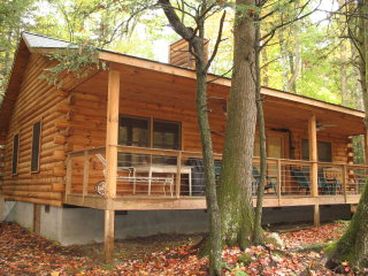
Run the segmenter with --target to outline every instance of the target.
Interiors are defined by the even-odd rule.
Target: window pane
[[[318,161],[325,162],[332,162],[332,144],[329,142],[323,142],[319,141],[317,145],[318,155]],[[303,138],[302,145],[302,159],[305,160],[309,160],[309,144],[308,140],[304,139]]]
[[[149,120],[145,118],[120,117],[119,138],[119,144],[122,145],[130,146],[149,147]],[[119,166],[133,166],[146,163],[147,156],[134,154],[125,154],[119,153],[118,160]]]
[[[153,147],[157,148],[174,149],[180,149],[181,145],[180,144],[180,124],[178,123],[172,122],[154,121],[153,132]]]
[[[31,167],[31,171],[34,172],[40,171],[39,170],[39,164],[40,152],[40,148],[41,128],[41,122],[37,122],[37,123],[33,125],[32,147]]]
[[[327,142],[318,142],[318,157],[319,161],[326,162],[332,162],[332,148],[331,143]]]
[[[18,157],[19,149],[19,134],[15,134],[13,138],[13,144],[12,161],[12,174],[16,174],[17,172]]]
[[[148,123],[148,119],[138,118],[121,117],[120,123],[119,134],[119,144],[123,145],[134,146],[149,147]]]

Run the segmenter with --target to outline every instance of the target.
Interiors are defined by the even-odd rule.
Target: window
[[[13,138],[13,144],[12,161],[12,173],[13,175],[17,174],[17,168],[19,156],[19,145],[20,143],[19,134],[15,134]]]
[[[41,122],[38,122],[34,124],[32,130],[32,142],[31,161],[31,172],[39,172],[40,162],[40,156],[41,136]]]
[[[130,117],[122,116],[120,117],[119,140],[119,144],[124,145],[130,146],[149,147],[169,149],[181,149],[180,136],[180,123],[174,122],[157,120],[153,120],[151,128],[150,120],[147,118]],[[151,136],[152,138],[152,143],[151,140]]]
[[[318,153],[318,161],[325,162],[332,162],[332,145],[330,142],[326,142],[318,141],[317,147]],[[308,140],[304,139],[302,141],[302,159],[305,160],[309,160],[309,144]]]
[[[124,145],[132,146],[149,147],[149,120],[144,118],[122,117],[120,118],[119,139],[119,144]]]
[[[147,118],[143,118],[122,116],[120,117],[119,138],[119,144],[128,146],[149,147],[168,149],[175,149],[177,150],[181,148],[181,144],[180,137],[181,127],[180,123],[168,121],[154,120]],[[118,158],[119,166],[132,166],[135,164],[141,164],[153,162],[154,163],[170,163],[176,161],[172,158],[165,159],[164,157],[133,154],[120,153]]]
[[[153,147],[157,148],[172,149],[176,149],[176,150],[180,149],[180,127],[179,123],[163,121],[154,121],[153,124]]]
[[[285,157],[284,150],[284,148],[285,136],[281,133],[273,131],[274,132],[268,132],[266,141],[267,143],[266,148],[268,157],[279,158]],[[256,133],[254,143],[254,147],[253,152],[254,156],[260,156],[260,140],[259,135],[260,134]]]

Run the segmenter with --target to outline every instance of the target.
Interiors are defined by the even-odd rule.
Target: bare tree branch
[[[226,15],[226,11],[224,11],[220,20],[218,33],[217,38],[212,55],[211,56],[208,61],[206,67],[206,71],[209,68],[212,62],[217,54],[219,46],[222,40],[222,36],[224,23]]]

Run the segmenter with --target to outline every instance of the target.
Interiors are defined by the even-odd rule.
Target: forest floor
[[[201,239],[201,235],[161,235],[145,238],[119,241],[116,243],[115,260],[113,264],[104,264],[102,260],[102,244],[97,244],[82,246],[72,246],[64,247],[41,237],[15,224],[9,223],[0,223],[0,275],[49,275],[53,276],[70,275],[207,275],[208,258],[200,258],[195,246]],[[270,243],[265,246],[249,247],[244,253],[237,248],[226,248],[223,252],[223,257],[226,264],[225,275],[337,275],[337,274],[323,267],[326,259],[322,249],[325,244],[333,241],[340,237],[346,227],[346,222],[336,222],[316,228],[312,227],[294,230],[280,230],[279,234],[283,244],[281,249]],[[353,275],[348,265],[345,264],[344,274]]]

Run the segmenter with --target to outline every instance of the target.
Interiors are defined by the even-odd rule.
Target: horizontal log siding
[[[36,54],[32,54],[29,59],[23,78],[22,84],[16,100],[10,120],[10,124],[6,136],[6,144],[4,156],[5,162],[4,172],[5,174],[2,186],[2,191],[5,197],[10,199],[41,204],[61,205],[64,188],[63,179],[65,172],[64,163],[65,157],[64,142],[55,143],[55,137],[64,137],[56,127],[57,122],[66,117],[65,111],[60,113],[59,107],[65,100],[66,95],[55,88],[47,84],[46,80],[41,80],[40,77],[44,69],[51,66],[51,62],[43,56]],[[40,169],[39,173],[31,173],[31,159],[32,125],[39,120],[42,120],[40,159]],[[11,175],[12,151],[13,134],[19,133],[20,137],[19,162],[17,168],[17,175]]]
[[[158,79],[145,79],[146,76],[139,73],[123,72],[120,100],[120,113],[133,116],[152,117],[158,119],[182,122],[182,150],[199,152],[201,148],[195,108],[195,88],[194,83],[190,83],[183,80],[177,80],[169,82]],[[104,146],[106,134],[106,97],[107,83],[105,78],[100,74],[72,91],[70,98],[71,108],[71,116],[69,128],[69,135],[67,139],[68,150],[72,151],[95,147]],[[226,94],[224,90],[220,90],[213,86],[209,87],[209,112],[214,148],[217,153],[222,152],[225,129]],[[347,138],[336,136],[332,136],[320,131],[317,139],[332,142],[333,162],[346,162]],[[309,136],[304,128],[294,126],[289,128],[291,132],[291,148],[285,148],[289,153],[286,157],[301,159],[301,141]],[[94,184],[102,178],[102,168],[98,165],[99,161],[95,159],[91,161],[91,168],[98,168],[95,176],[91,175],[88,185],[88,191],[92,193]],[[82,161],[75,164],[73,185],[79,184],[75,187],[78,191],[82,191]],[[280,127],[274,122],[266,124],[269,130]],[[119,183],[116,191],[127,189]],[[294,147],[294,157],[290,152]]]

